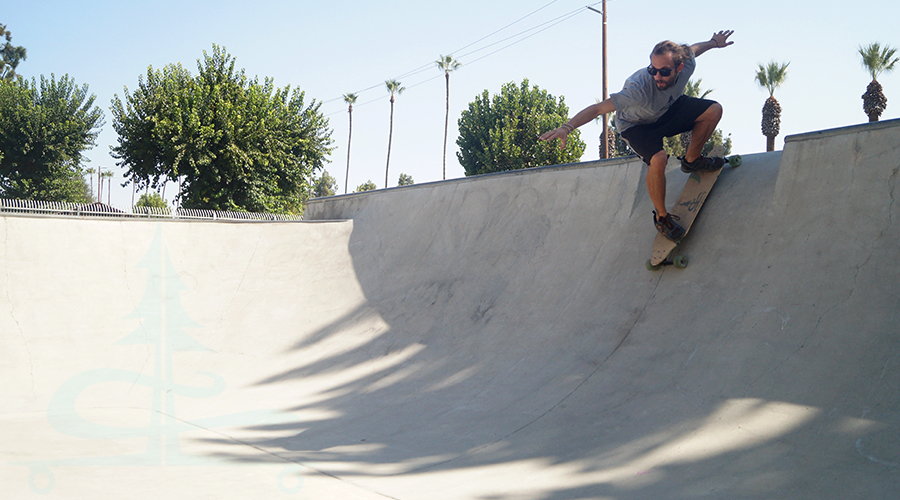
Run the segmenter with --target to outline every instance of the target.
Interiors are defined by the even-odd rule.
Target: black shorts
[[[643,160],[646,164],[650,165],[650,159],[657,153],[663,150],[663,137],[671,137],[692,130],[696,121],[715,101],[691,97],[683,95],[675,101],[661,118],[654,123],[637,125],[633,126],[621,134],[628,144]]]

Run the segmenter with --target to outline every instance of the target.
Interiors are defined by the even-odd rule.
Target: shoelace
[[[668,213],[666,217],[662,219],[663,222],[666,226],[671,227],[672,225],[672,221],[675,221],[680,220],[680,217],[676,215],[669,213]]]

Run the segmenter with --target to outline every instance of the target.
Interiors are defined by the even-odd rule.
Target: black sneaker
[[[658,231],[671,241],[678,241],[685,236],[685,230],[674,221],[680,219],[679,217],[669,213],[662,219],[658,218],[656,211],[654,209],[653,213],[654,219],[654,223]]]
[[[709,172],[716,171],[722,168],[725,163],[725,159],[721,157],[708,157],[700,156],[694,162],[689,162],[682,157],[681,159],[681,170],[686,173],[701,172]]]

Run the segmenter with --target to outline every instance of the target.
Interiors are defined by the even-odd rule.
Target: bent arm
[[[562,126],[546,132],[540,136],[540,140],[547,141],[557,139],[561,139],[561,148],[565,147],[567,136],[575,129],[593,120],[602,115],[614,112],[615,108],[610,98],[600,102],[589,106],[578,113]]]
[[[726,31],[719,31],[718,33],[714,33],[710,40],[703,42],[699,42],[689,46],[696,57],[713,48],[724,48],[734,43],[727,40],[735,32],[732,30],[728,30]]]

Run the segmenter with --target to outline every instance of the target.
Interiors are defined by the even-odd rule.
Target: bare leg
[[[691,141],[684,158],[687,162],[692,162],[701,156],[703,147],[712,135],[722,116],[723,110],[722,106],[718,103],[713,103],[697,120],[692,131]]]
[[[659,218],[666,217],[667,213],[665,204],[666,190],[666,181],[665,172],[668,156],[665,151],[660,151],[651,158],[649,168],[646,179],[647,189],[652,202]]]

